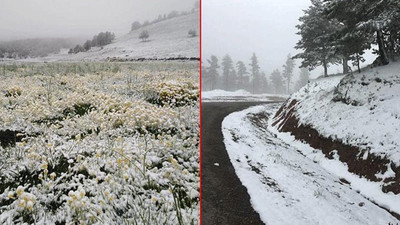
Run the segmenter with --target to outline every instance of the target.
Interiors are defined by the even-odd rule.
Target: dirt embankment
[[[393,162],[392,162],[384,156],[375,155],[370,153],[367,158],[363,158],[365,151],[370,151],[367,149],[362,149],[356,146],[353,146],[342,143],[341,140],[333,140],[333,139],[321,136],[314,128],[306,124],[300,124],[295,112],[296,112],[296,107],[299,103],[295,100],[291,100],[289,99],[278,111],[275,116],[273,125],[278,127],[281,132],[290,132],[295,138],[307,142],[312,147],[316,149],[320,149],[325,155],[328,158],[332,159],[336,151],[339,157],[339,160],[347,164],[349,172],[353,173],[366,178],[372,181],[383,181],[382,190],[384,193],[391,192],[398,195],[400,192],[400,167],[395,166]],[[383,180],[376,175],[387,172],[389,165],[396,175],[394,177],[386,178]]]

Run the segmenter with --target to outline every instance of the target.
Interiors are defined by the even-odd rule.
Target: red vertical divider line
[[[199,94],[200,101],[200,105],[199,110],[200,110],[199,114],[200,124],[199,131],[200,129],[199,139],[200,137],[199,146],[199,167],[200,185],[199,189],[200,191],[199,196],[200,206],[199,219],[200,225],[202,224],[202,112],[201,114],[202,108],[202,0],[199,1],[200,7],[200,11],[199,9],[200,15],[200,19],[199,23],[200,31],[199,30],[200,40],[200,50],[199,48],[200,53],[200,57],[199,68],[200,74],[199,78],[200,82],[200,96]]]

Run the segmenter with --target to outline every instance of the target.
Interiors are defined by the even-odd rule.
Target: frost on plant
[[[114,64],[110,63],[64,63],[0,65],[2,78],[0,86],[0,224],[191,224],[198,224],[199,210],[199,97],[197,63],[153,63]]]

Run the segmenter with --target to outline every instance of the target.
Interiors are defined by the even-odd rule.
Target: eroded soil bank
[[[370,150],[361,149],[359,146],[353,146],[342,143],[341,140],[335,140],[331,138],[322,136],[314,128],[309,125],[299,123],[299,120],[296,116],[296,107],[299,103],[295,100],[288,100],[277,112],[274,117],[274,121],[273,125],[278,127],[279,131],[291,133],[296,139],[306,142],[312,147],[316,149],[320,149],[325,155],[328,158],[332,159],[337,154],[339,160],[347,164],[348,168],[348,171],[373,181],[383,181],[382,190],[384,193],[391,192],[398,195],[400,192],[400,168],[384,156],[381,156],[370,153],[364,158],[365,152]],[[390,167],[395,174],[395,176],[383,179],[378,176],[378,174],[384,174]]]

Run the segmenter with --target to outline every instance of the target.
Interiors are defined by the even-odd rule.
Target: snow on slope
[[[131,32],[114,40],[112,44],[107,45],[102,48],[97,47],[93,48],[87,52],[82,52],[75,54],[69,54],[65,51],[63,51],[59,54],[51,55],[40,60],[49,61],[79,61],[83,60],[90,61],[97,61],[115,57],[123,59],[130,59],[145,58],[158,59],[182,57],[199,57],[199,36],[193,37],[188,37],[188,31],[194,29],[199,35],[199,12],[195,11],[194,13],[169,19],[153,24],[147,26]],[[148,42],[142,42],[138,37],[143,30],[147,30],[150,36]]]
[[[238,176],[250,195],[252,205],[266,224],[283,225],[307,225],[328,224],[359,225],[398,224],[398,220],[385,210],[376,205],[362,195],[366,193],[368,197],[376,197],[386,204],[385,206],[398,212],[400,208],[400,197],[381,193],[379,188],[364,179],[349,173],[339,161],[326,159],[322,153],[298,141],[294,141],[288,134],[282,136],[271,124],[272,118],[280,104],[269,105],[263,106],[258,106],[239,112],[232,113],[224,119],[222,126],[223,135],[228,154]],[[342,176],[348,179],[355,187],[341,181]],[[340,178],[335,172],[341,171]]]
[[[227,91],[218,89],[216,90],[202,92],[202,100],[206,102],[213,102],[220,101],[225,102],[246,101],[275,101],[279,100],[282,101],[288,97],[285,95],[263,94],[252,94],[245,90]]]
[[[296,116],[302,124],[309,124],[323,136],[342,141],[343,143],[359,147],[362,149],[368,150],[365,154],[371,153],[377,155],[385,156],[397,166],[400,166],[400,63],[392,63],[386,66],[379,67],[364,71],[360,74],[356,73],[345,77],[337,77],[317,80],[309,84],[290,97],[296,100],[300,103],[296,106]]]

